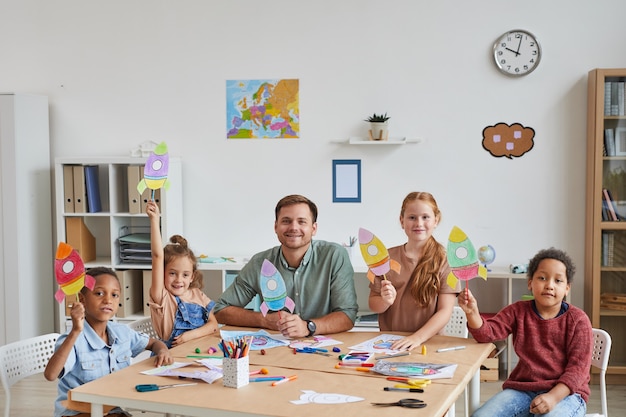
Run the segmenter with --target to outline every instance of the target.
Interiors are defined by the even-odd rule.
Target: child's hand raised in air
[[[160,215],[160,211],[158,206],[155,201],[151,200],[147,203],[146,209],[146,213],[150,219],[155,218],[159,219]]]

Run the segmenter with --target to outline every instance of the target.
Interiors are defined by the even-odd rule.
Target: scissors
[[[197,385],[197,383],[184,383],[180,384],[161,385],[153,384],[140,384],[135,386],[136,391],[141,392],[157,391],[157,390],[170,388],[177,387],[186,386]]]
[[[413,398],[405,398],[399,400],[395,402],[387,403],[371,403],[372,405],[381,406],[396,406],[410,408],[423,408],[428,405],[422,400],[417,399]]]

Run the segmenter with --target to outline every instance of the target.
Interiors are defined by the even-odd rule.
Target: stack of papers
[[[150,233],[131,233],[118,238],[120,254],[120,263],[151,263],[152,259],[150,245]]]

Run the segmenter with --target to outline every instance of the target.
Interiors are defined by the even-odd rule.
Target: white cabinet
[[[141,207],[134,207],[137,181],[134,176],[142,171],[147,158],[118,157],[106,158],[93,157],[89,158],[56,158],[55,163],[55,171],[56,243],[63,241],[69,243],[80,252],[88,253],[93,240],[94,259],[84,258],[86,268],[98,266],[107,266],[117,271],[151,270],[150,253],[139,251],[138,257],[121,257],[118,239],[122,236],[139,233],[149,237],[149,220],[145,212],[145,203],[150,196],[150,190],[145,191],[140,200]],[[183,190],[181,162],[179,158],[170,158],[168,176],[171,185],[168,191],[158,189],[155,199],[161,206],[161,232],[164,244],[168,241],[171,235],[176,234],[184,235],[183,228],[182,194]],[[82,196],[81,183],[90,188],[89,181],[82,178],[86,166],[92,166],[97,173],[97,182],[91,184],[91,190],[98,190],[102,210],[94,212],[89,212],[89,201],[82,205],[78,202]],[[57,305],[57,330],[65,331],[67,318],[64,305]],[[126,312],[124,319],[131,321],[143,317],[143,310],[128,314],[125,308],[121,310]],[[123,274],[132,279],[142,280],[143,273]],[[144,288],[140,282],[134,288]],[[84,244],[82,248],[76,242]],[[88,189],[84,194],[89,195]]]
[[[45,96],[7,93],[0,96],[0,345],[18,340],[51,332],[55,326],[51,313],[53,306],[53,280],[51,185],[51,169],[48,112],[48,100]]]

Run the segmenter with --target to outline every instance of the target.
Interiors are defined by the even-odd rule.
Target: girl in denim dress
[[[214,333],[218,327],[217,321],[213,314],[212,310],[214,303],[202,290],[203,285],[201,272],[197,270],[197,260],[192,250],[188,247],[187,240],[179,235],[172,236],[169,243],[163,248],[160,230],[160,214],[159,207],[154,201],[150,201],[146,209],[151,225],[152,277],[152,284],[150,290],[150,303],[151,317],[154,329],[168,347],[173,347],[190,340]]]

